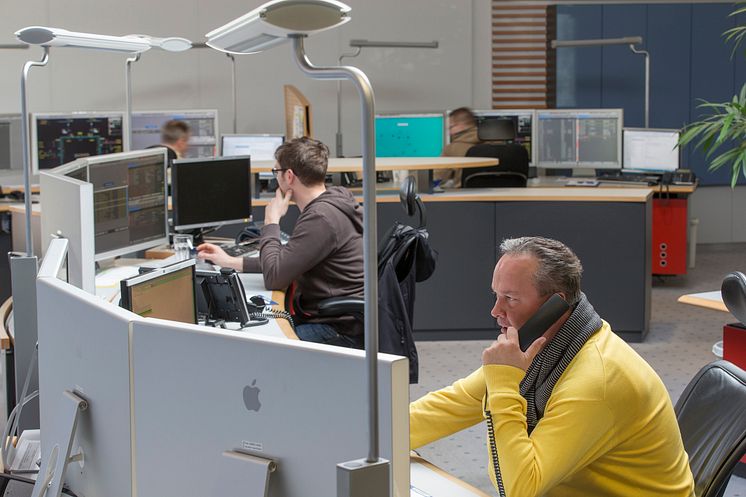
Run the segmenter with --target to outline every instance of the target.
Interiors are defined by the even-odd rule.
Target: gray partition
[[[574,249],[584,265],[583,289],[603,319],[607,320],[617,334],[629,341],[642,341],[649,330],[651,298],[651,249],[652,201],[647,202],[559,201],[458,202],[446,201],[426,202],[427,226],[432,245],[439,253],[438,265],[430,279],[416,286],[414,325],[415,338],[420,340],[485,339],[494,338],[496,325],[489,313],[494,303],[490,289],[492,273],[498,256],[498,246],[502,238],[533,235],[559,239]],[[378,202],[378,232],[379,240],[395,220],[416,225],[417,219],[408,217],[398,202]],[[298,214],[294,205],[281,223],[282,229],[290,233]],[[263,219],[263,207],[254,209],[255,219]]]

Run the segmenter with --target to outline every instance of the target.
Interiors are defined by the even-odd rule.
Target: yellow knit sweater
[[[591,337],[568,366],[552,392],[543,417],[529,436],[527,432],[525,399],[518,392],[525,371],[510,366],[489,365],[439,391],[430,393],[410,405],[410,442],[413,449],[483,421],[483,402],[485,391],[489,392],[489,406],[493,415],[499,462],[507,497],[550,496],[654,496],[689,497],[694,495],[693,479],[669,396],[659,377],[639,355],[612,332],[608,324],[604,322],[601,329]],[[494,485],[495,480],[491,459],[488,470]]]

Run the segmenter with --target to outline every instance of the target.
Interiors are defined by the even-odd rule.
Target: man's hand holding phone
[[[501,333],[495,341],[487,348],[483,351],[482,358],[483,365],[510,365],[526,371],[536,356],[540,352],[547,340],[543,337],[540,337],[531,344],[525,352],[520,348],[518,331],[512,327],[508,327],[505,333]]]

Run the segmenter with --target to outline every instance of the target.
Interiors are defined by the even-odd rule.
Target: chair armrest
[[[364,301],[365,300],[347,297],[333,297],[320,302],[318,308],[318,312],[320,316],[336,316],[354,314],[364,315]]]

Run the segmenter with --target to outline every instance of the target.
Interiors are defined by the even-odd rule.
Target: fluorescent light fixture
[[[350,20],[350,7],[335,0],[272,0],[244,15],[206,34],[208,46],[220,51],[239,54],[257,53],[284,42],[291,36],[306,36],[342,25]]]
[[[135,36],[114,36],[77,32],[73,32],[63,29],[38,26],[29,26],[14,33],[20,41],[32,45],[40,45],[52,47],[76,47],[129,53],[148,51],[152,45],[145,39]]]

